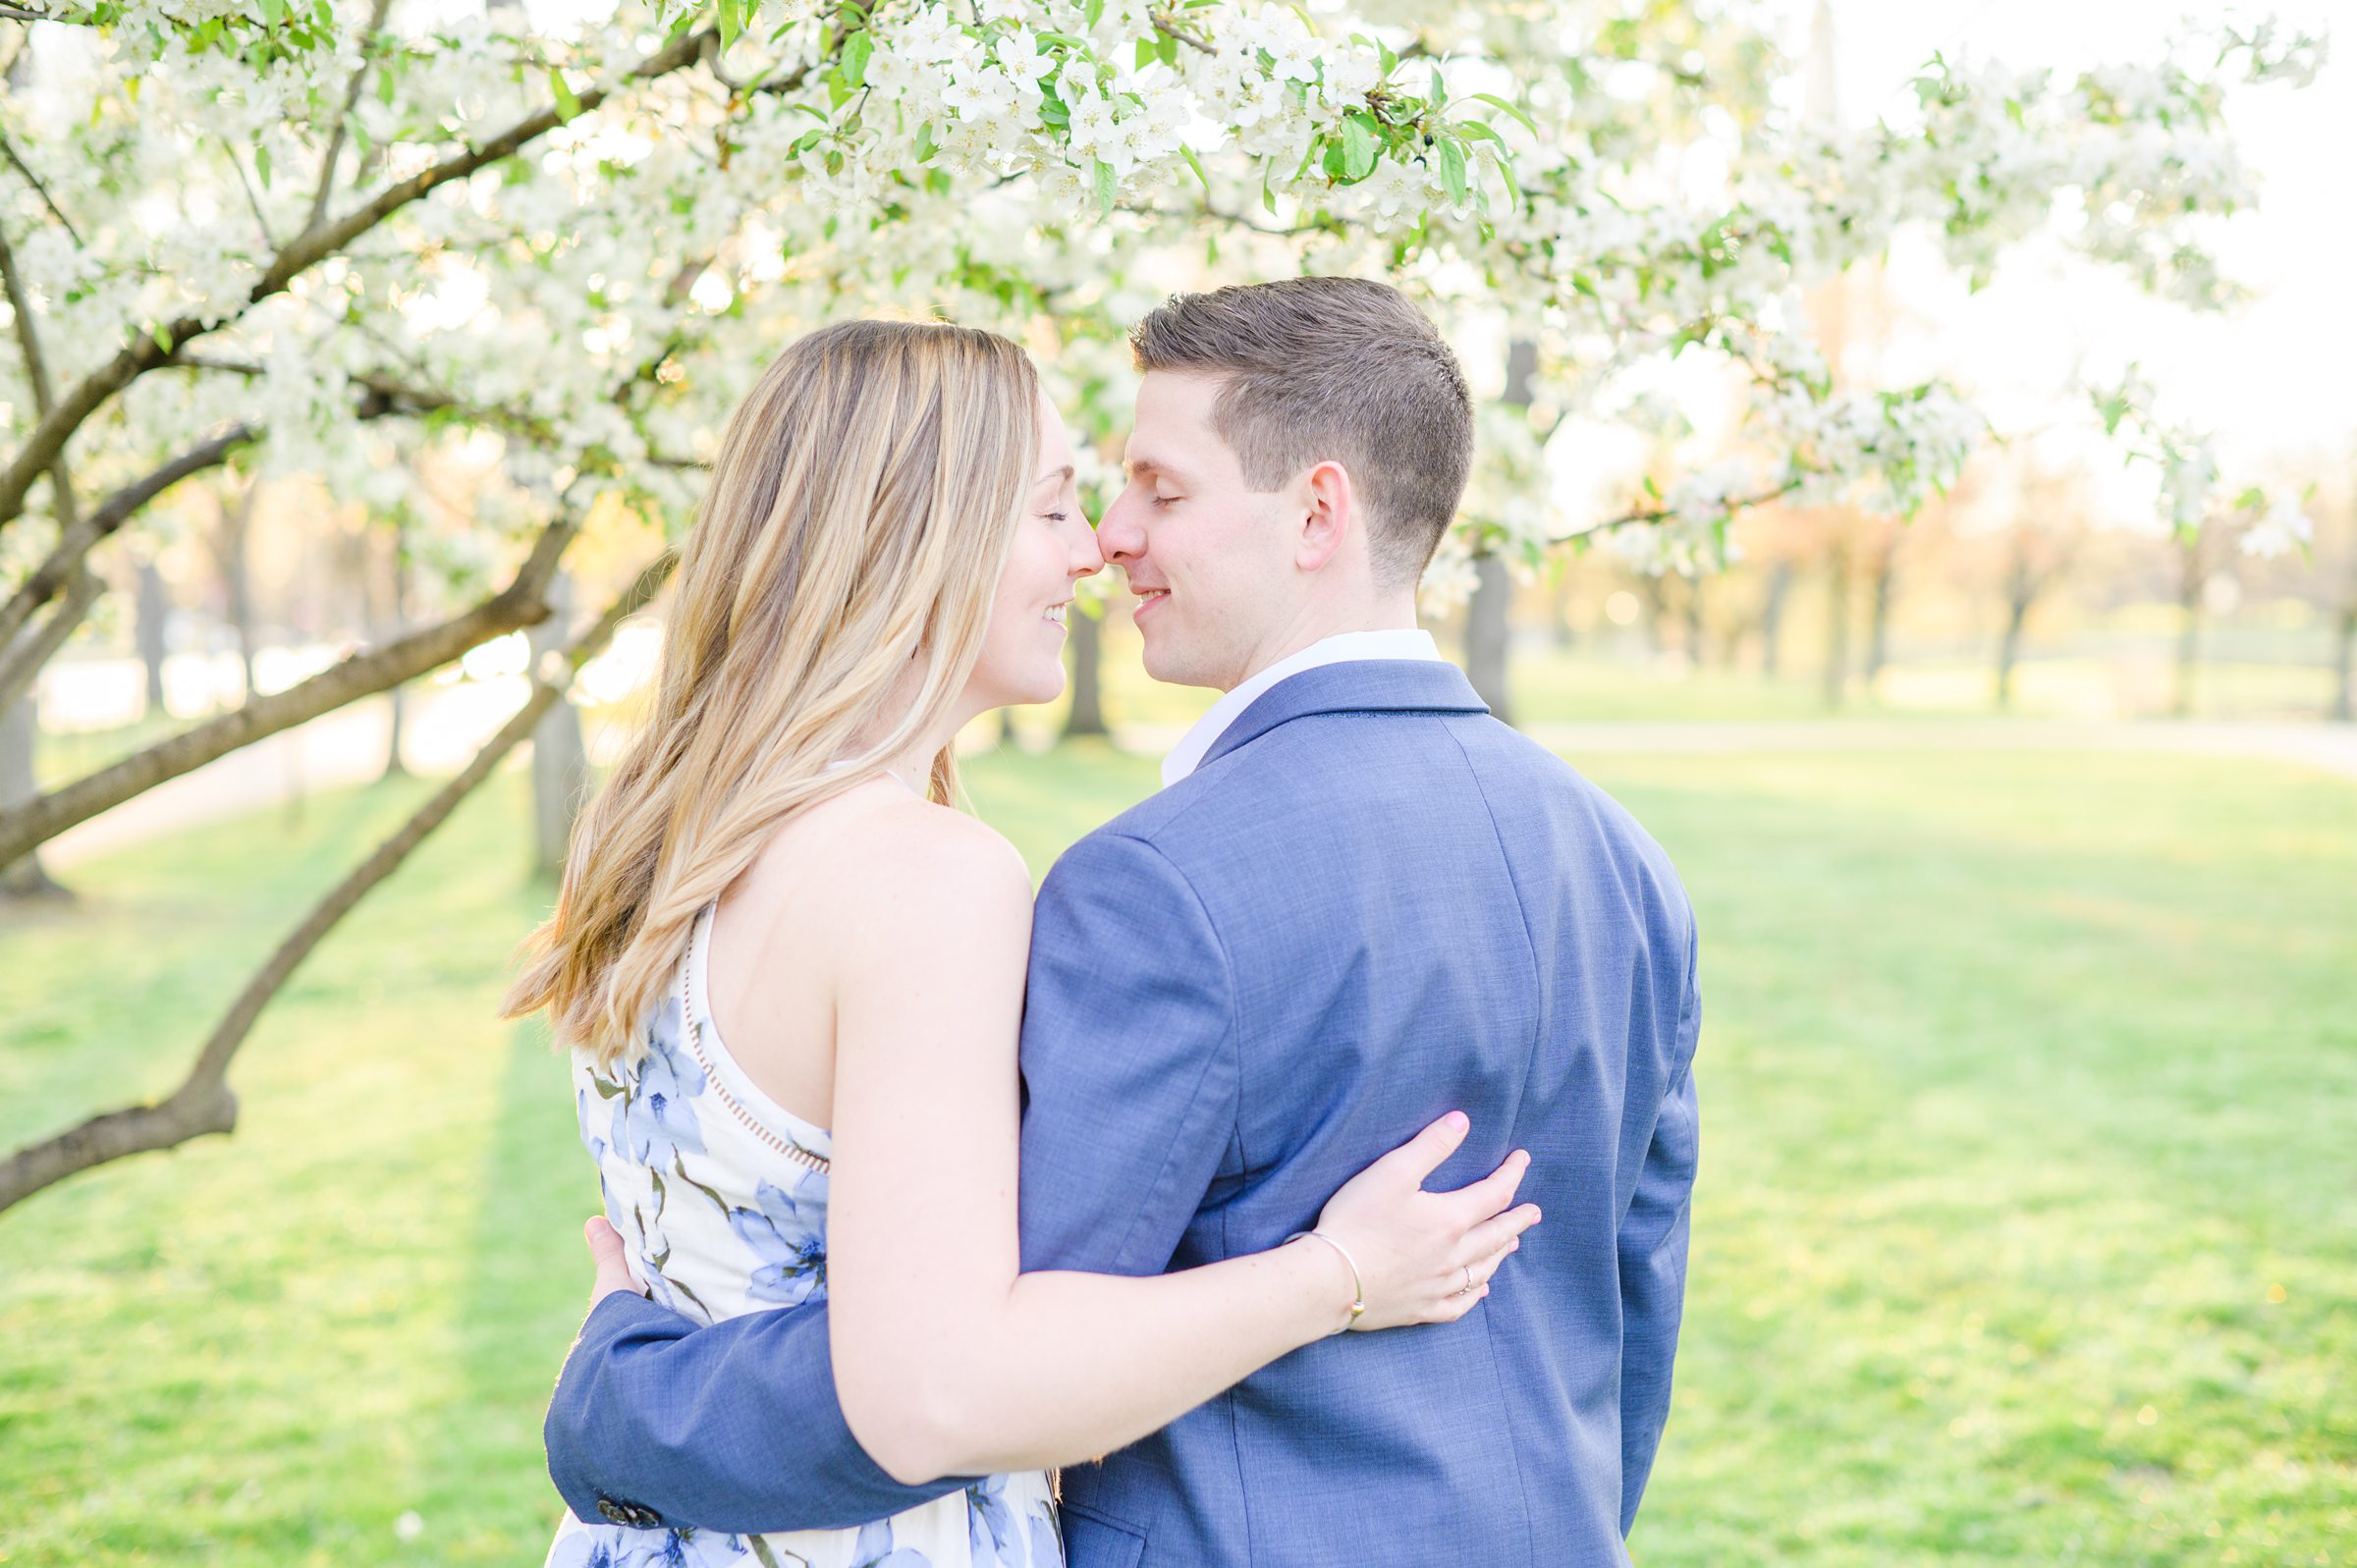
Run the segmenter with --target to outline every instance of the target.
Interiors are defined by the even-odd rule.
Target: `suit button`
[[[618,1525],[626,1525],[630,1523],[628,1506],[608,1497],[600,1496],[597,1505],[598,1513],[609,1522]]]
[[[660,1515],[650,1507],[601,1495],[597,1504],[597,1512],[610,1523],[630,1528],[648,1529],[660,1527],[663,1522]]]

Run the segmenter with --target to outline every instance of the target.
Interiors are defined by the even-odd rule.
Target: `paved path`
[[[368,698],[241,749],[137,796],[51,840],[40,853],[53,870],[166,833],[286,802],[299,794],[373,781],[383,770],[390,730],[390,699]],[[456,774],[523,699],[524,681],[515,678],[413,690],[407,699],[404,721],[404,762],[420,774]],[[528,755],[528,743],[510,755],[510,766]]]
[[[2357,725],[2217,722],[2084,722],[1926,718],[1914,720],[1847,719],[1781,721],[1539,723],[1527,727],[1534,737],[1572,758],[1613,754],[1972,750],[2154,752],[2264,758],[2300,764],[2357,781]],[[390,704],[371,699],[244,749],[139,796],[61,837],[43,848],[44,861],[58,868],[152,837],[285,801],[297,793],[375,779],[383,761]],[[405,757],[411,768],[427,774],[456,772],[522,697],[521,677],[425,689],[412,695],[405,726]],[[1176,742],[1184,725],[1125,726],[1120,739],[1129,748],[1153,756]],[[615,735],[591,735],[593,753],[610,749]],[[510,765],[528,754],[520,746]]]
[[[2206,721],[2062,721],[1928,719],[1912,720],[1543,723],[1526,727],[1536,739],[1575,759],[1582,754],[1982,750],[2147,752],[2266,758],[2301,764],[2357,780],[2357,725]]]

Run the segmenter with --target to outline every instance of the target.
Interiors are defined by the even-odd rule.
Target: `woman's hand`
[[[607,1296],[619,1292],[644,1294],[643,1289],[630,1270],[623,1238],[602,1215],[586,1221],[584,1233],[596,1271],[589,1302],[592,1310]]]
[[[1427,1193],[1421,1185],[1461,1144],[1470,1126],[1463,1112],[1452,1111],[1352,1178],[1326,1204],[1316,1227],[1345,1249],[1360,1272],[1365,1311],[1348,1326],[1367,1329],[1456,1321],[1488,1294],[1490,1278],[1542,1216],[1534,1204],[1508,1208],[1530,1162],[1526,1151],[1513,1151],[1494,1173],[1457,1191]]]

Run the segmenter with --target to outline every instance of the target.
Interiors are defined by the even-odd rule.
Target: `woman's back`
[[[704,1324],[762,1310],[795,1308],[825,1299],[830,1132],[784,1107],[748,1075],[712,1024],[710,956],[717,905],[705,905],[696,918],[673,982],[647,1015],[638,1061],[602,1068],[576,1053],[573,1067],[581,1136],[598,1167],[607,1216],[622,1237],[635,1272],[653,1299]],[[1063,1561],[1046,1477],[1035,1471],[996,1477],[859,1531],[802,1532],[763,1538],[643,1530],[567,1519],[548,1560],[554,1568],[652,1552],[652,1560],[692,1564],[805,1560],[816,1568],[889,1561],[899,1568],[999,1564],[1043,1568]]]

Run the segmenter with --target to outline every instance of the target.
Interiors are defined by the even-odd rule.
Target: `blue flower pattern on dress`
[[[826,1298],[827,1173],[780,1153],[780,1143],[824,1157],[831,1143],[825,1130],[792,1117],[748,1088],[696,1000],[701,1039],[690,1041],[683,998],[685,970],[649,1011],[640,1059],[600,1069],[576,1055],[574,1066],[579,1134],[595,1164],[608,1217],[622,1234],[638,1276],[656,1301],[701,1323],[760,1310],[790,1310]],[[853,1529],[745,1536],[680,1528],[634,1529],[568,1516],[547,1557],[546,1568],[1065,1568],[1056,1511],[1043,1472],[991,1477],[899,1515]]]
[[[751,1294],[761,1301],[792,1306],[824,1297],[826,1276],[823,1232],[827,1183],[825,1172],[811,1171],[790,1195],[765,1180],[756,1189],[757,1209],[731,1209],[729,1218],[732,1229],[763,1262],[748,1283]]]

